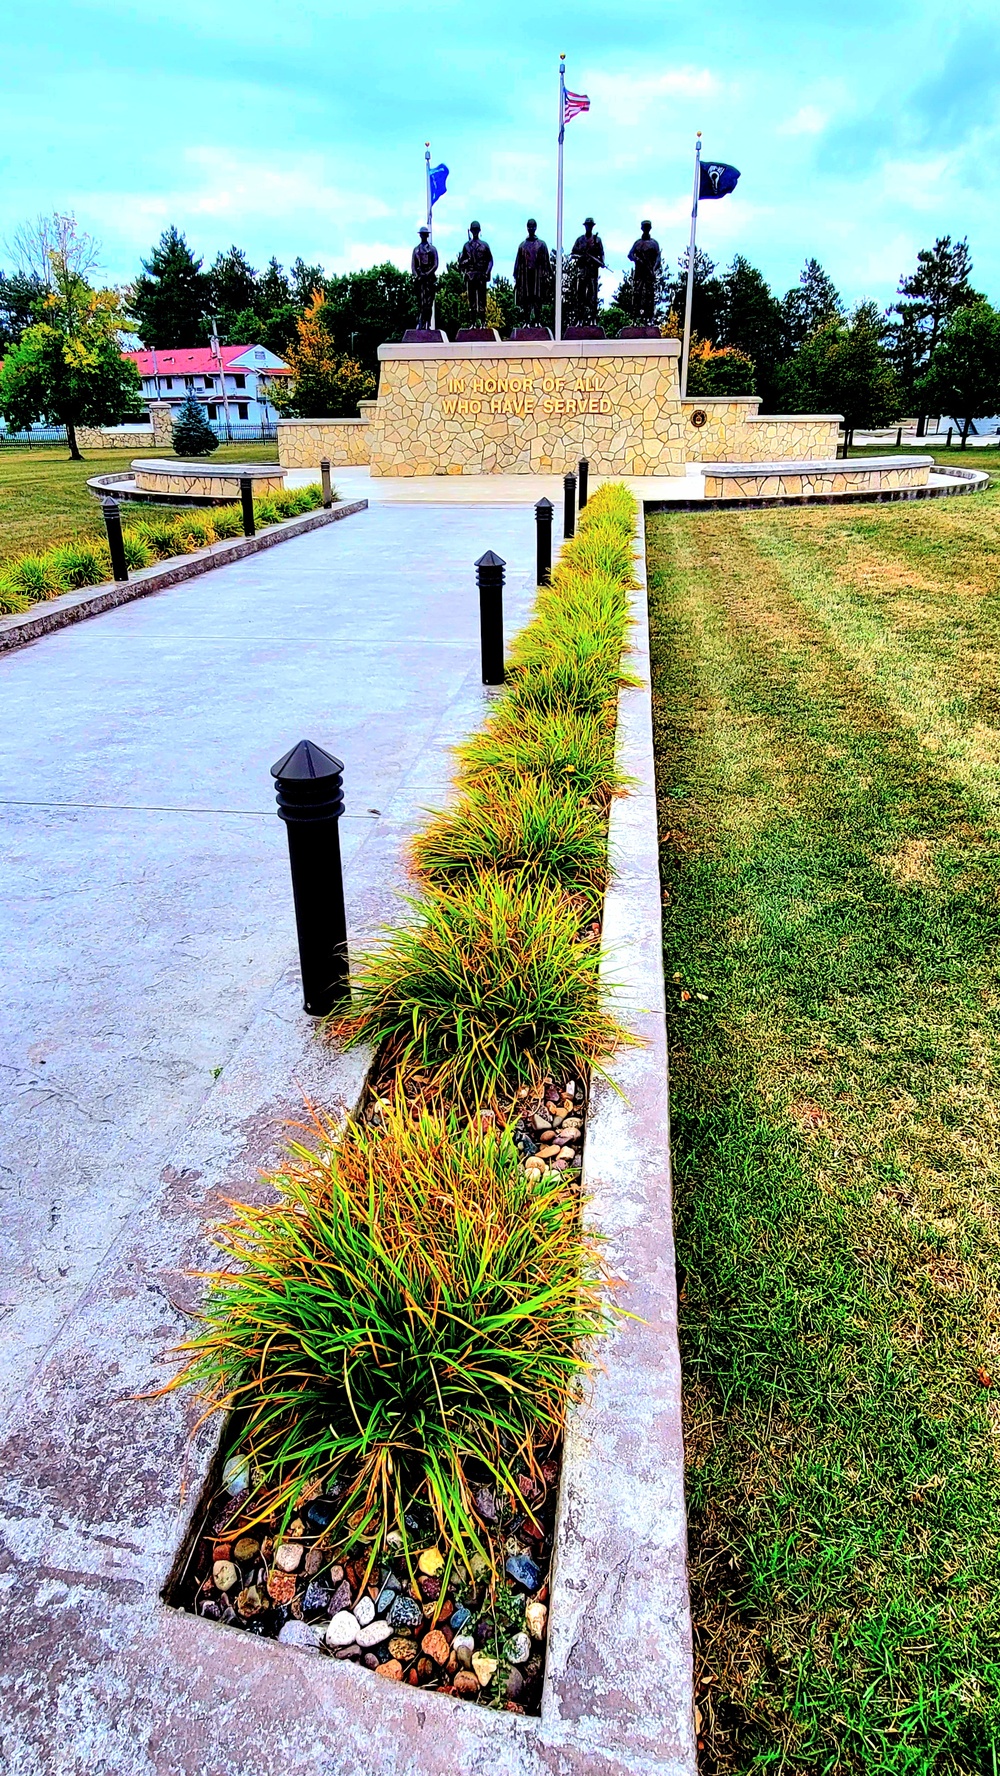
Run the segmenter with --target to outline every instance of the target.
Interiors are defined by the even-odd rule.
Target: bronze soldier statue
[[[641,224],[642,235],[634,243],[627,256],[633,265],[633,319],[636,325],[652,325],[656,302],[656,281],[662,266],[659,244],[651,235],[651,222],[645,219]]]
[[[514,268],[514,279],[517,307],[529,325],[541,324],[542,311],[548,299],[550,280],[550,259],[549,250],[544,240],[537,237],[537,221],[532,218],[527,221],[527,237],[518,248]]]
[[[488,243],[480,238],[481,228],[479,222],[474,220],[469,225],[469,238],[463,247],[458,260],[458,268],[465,279],[470,309],[470,326],[475,327],[484,327],[486,319],[486,291],[493,264],[493,256]]]
[[[426,225],[419,228],[420,239],[412,254],[411,261],[411,272],[415,286],[418,309],[418,328],[422,331],[430,331],[436,294],[437,273],[439,258],[437,250],[430,241],[430,231]]]
[[[584,223],[584,233],[575,240],[572,250],[572,257],[578,266],[579,282],[578,286],[581,308],[586,310],[586,324],[596,324],[599,310],[599,271],[604,265],[604,249],[599,235],[594,232],[594,219],[588,216]]]

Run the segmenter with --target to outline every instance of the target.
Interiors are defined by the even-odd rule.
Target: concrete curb
[[[860,503],[886,503],[948,497],[985,491],[991,481],[987,471],[965,470],[935,465],[934,473],[955,480],[958,485],[905,488],[836,493],[728,498],[713,497],[669,501],[647,500],[644,505],[647,512],[728,511],[768,509],[782,507],[833,506]]]
[[[330,509],[323,509],[286,520],[257,533],[254,537],[225,540],[149,568],[139,570],[126,582],[114,582],[60,595],[25,612],[0,617],[0,651],[8,651],[36,640],[43,635],[165,589],[366,509],[369,500],[363,499],[335,503]]]

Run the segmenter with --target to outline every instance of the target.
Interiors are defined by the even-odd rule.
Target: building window
[[[237,404],[238,416],[240,420],[248,420],[248,404],[244,401]]]
[[[209,404],[207,408],[208,419],[211,421],[215,421],[218,416],[217,404]]]
[[[214,390],[214,378],[206,375],[203,379],[203,385],[206,390]]]
[[[194,377],[184,377],[184,387],[189,390],[193,390],[194,386]]]
[[[264,349],[259,348],[255,350],[255,360],[263,362],[266,355]]]
[[[237,389],[245,389],[246,385],[246,379],[245,374],[239,373],[235,373],[233,377],[234,385]]]
[[[166,377],[166,388],[170,391],[173,387],[173,377]]]

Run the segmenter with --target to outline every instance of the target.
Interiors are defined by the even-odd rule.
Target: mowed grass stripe
[[[693,1580],[706,1769],[904,1772],[989,1771],[999,1729],[1000,1419],[988,1377],[998,1359],[998,1152],[998,846],[989,801],[957,780],[951,760],[905,718],[902,672],[887,647],[877,676],[857,654],[853,605],[809,559],[809,528],[836,522],[826,513],[659,516],[649,522],[655,718],[658,750],[680,1259]],[[955,685],[961,685],[961,639],[955,640]]]

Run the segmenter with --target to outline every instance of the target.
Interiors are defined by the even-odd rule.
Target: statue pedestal
[[[622,328],[619,337],[623,339],[655,339],[661,337],[660,329],[653,325],[636,325]]]
[[[498,343],[500,339],[499,331],[489,327],[463,327],[458,330],[455,337],[457,343]]]
[[[524,325],[514,329],[511,334],[512,342],[533,341],[550,341],[553,337],[551,330],[546,327],[538,325]]]
[[[447,335],[441,329],[421,329],[407,329],[403,336],[403,343],[407,345],[447,344]]]
[[[585,456],[594,476],[683,475],[688,434],[679,396],[679,341],[658,338],[638,341],[597,338],[576,342],[553,340],[384,345],[379,348],[380,392],[368,426],[371,474],[394,477],[501,474],[566,474]]]
[[[565,328],[563,337],[567,341],[578,341],[603,340],[607,337],[602,326],[594,324],[582,324]]]

